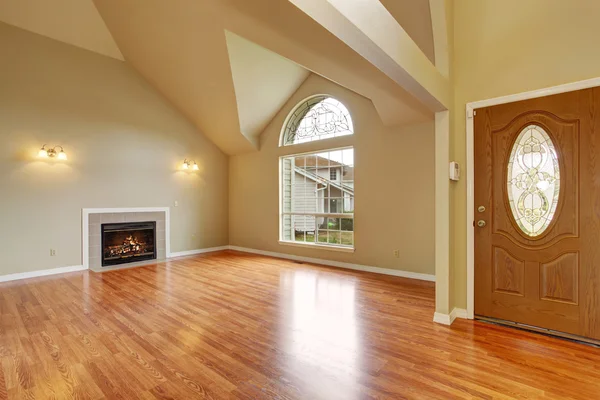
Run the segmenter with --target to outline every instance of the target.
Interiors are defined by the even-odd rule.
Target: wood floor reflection
[[[63,398],[100,399],[180,399],[199,398],[222,399],[297,399],[442,398],[572,398],[591,399],[600,397],[600,349],[535,334],[461,319],[450,328],[433,323],[434,289],[431,283],[305,264],[236,252],[221,252],[144,267],[97,274],[88,271],[0,284],[0,399]]]

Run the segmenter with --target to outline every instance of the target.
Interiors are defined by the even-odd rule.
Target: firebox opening
[[[146,260],[156,259],[156,222],[150,222],[120,223],[101,224],[102,240],[102,266],[108,266],[141,261]]]

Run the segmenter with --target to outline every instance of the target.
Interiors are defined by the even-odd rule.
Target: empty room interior
[[[587,0],[0,0],[0,399],[343,399],[600,399],[600,1]]]

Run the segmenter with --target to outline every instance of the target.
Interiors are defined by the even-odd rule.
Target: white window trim
[[[279,243],[281,245],[308,248],[327,250],[339,252],[355,253],[355,247],[345,246],[341,246],[333,244],[322,244],[302,242],[289,241],[281,240],[280,238]]]
[[[328,148],[306,152],[296,153],[283,155],[279,157],[279,214],[278,222],[279,228],[279,238],[278,243],[282,245],[309,248],[354,253],[356,246],[356,242],[355,231],[353,230],[353,246],[342,246],[334,244],[298,242],[294,241],[283,240],[283,217],[286,215],[303,215],[319,217],[346,218],[355,220],[355,208],[353,213],[312,213],[290,212],[283,212],[283,186],[282,182],[283,174],[283,160],[286,158],[313,154],[323,152],[328,152],[340,150],[354,149],[354,146],[346,146],[342,147]],[[356,164],[356,159],[354,159],[354,167]]]

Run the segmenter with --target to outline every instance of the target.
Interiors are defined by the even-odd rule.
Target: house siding
[[[292,197],[292,212],[313,213],[318,212],[317,199],[317,183],[296,172],[293,174]],[[292,224],[295,231],[315,231],[315,217],[305,216],[292,216]]]

